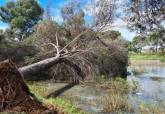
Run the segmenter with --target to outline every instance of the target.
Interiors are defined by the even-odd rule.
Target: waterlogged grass
[[[43,86],[39,85],[41,84],[35,83],[28,83],[28,86],[31,92],[37,97],[39,101],[43,102],[44,105],[53,105],[60,108],[60,109],[68,114],[86,114],[86,113],[79,109],[75,106],[71,104],[71,102],[65,99],[59,98],[45,98],[49,93],[50,90],[49,90]]]
[[[165,54],[130,54],[129,56],[130,60],[160,60],[161,62],[165,62]]]
[[[131,84],[125,80],[121,78],[117,78],[113,80],[111,80],[107,86],[109,89],[110,90],[108,95],[103,98],[103,107],[106,112],[112,113],[117,112],[117,113],[128,112],[132,112],[134,111],[130,101],[129,100],[127,95],[131,89]]]
[[[161,107],[156,104],[149,104],[145,102],[142,102],[139,107],[141,114],[165,114],[165,105],[163,108]]]
[[[122,112],[133,112],[133,108],[129,100],[128,101],[128,97],[124,95],[124,96],[120,94],[114,93],[112,93],[104,97],[103,103],[104,107],[103,107],[106,112],[111,112],[109,113],[115,112],[119,112],[117,113]]]
[[[146,69],[143,67],[130,67],[134,76],[138,76],[144,73],[147,73],[147,69]]]
[[[121,78],[111,79],[107,79],[103,76],[100,78],[103,78],[100,83],[95,83],[97,86],[107,90],[108,94],[98,99],[100,103],[100,99],[103,106],[103,111],[108,113],[123,114],[127,113],[134,114],[132,113],[147,114],[165,114],[165,107],[159,107],[159,105],[158,104],[150,103],[147,104],[146,102],[138,103],[136,107],[132,107],[135,106],[132,101],[128,95],[132,95],[129,93],[133,92],[132,93],[138,90],[138,83],[135,81],[131,81],[131,82]],[[45,105],[50,106],[50,104],[60,108],[63,111],[69,114],[87,114],[80,109],[73,105],[72,104],[69,100],[61,98],[48,98],[50,99],[45,98],[50,92],[52,90],[50,90],[46,87],[37,83],[29,83],[28,85],[31,91],[36,95],[39,100],[45,104]],[[96,104],[95,102],[91,102],[92,104],[90,105]]]
[[[164,77],[153,76],[149,78],[155,81],[162,82],[160,81],[165,81],[165,77]]]
[[[131,104],[127,96],[128,93],[131,89],[132,85],[128,82],[125,80],[121,78],[112,79],[110,80],[106,78],[104,77],[106,76],[101,76],[102,79],[99,80],[102,81],[96,84],[97,85],[101,85],[98,87],[101,87],[105,89],[108,89],[109,92],[110,93],[101,99],[103,105],[103,109],[107,112],[133,112],[133,109]],[[62,107],[66,113],[67,112],[69,114],[87,114],[83,112],[75,106],[72,105],[69,100],[58,98],[51,98],[47,99],[45,98],[50,92],[50,90],[41,85],[37,83],[28,83],[29,87],[33,94],[34,93],[36,95],[39,100],[45,104],[52,104],[56,106]]]

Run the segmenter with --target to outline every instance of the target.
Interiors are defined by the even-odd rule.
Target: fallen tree
[[[94,75],[100,75],[104,74],[104,75],[117,76],[121,76],[125,78],[126,76],[127,56],[127,47],[126,42],[125,42],[121,39],[119,39],[105,43],[100,37],[93,38],[92,41],[85,39],[90,42],[90,47],[87,42],[84,48],[80,47],[81,43],[77,44],[82,38],[86,37],[89,33],[89,30],[86,30],[75,37],[73,40],[68,43],[63,47],[60,46],[58,42],[59,42],[58,38],[56,33],[56,44],[52,43],[48,43],[56,49],[44,54],[46,54],[40,56],[43,57],[46,55],[46,59],[40,58],[42,59],[37,60],[38,62],[19,68],[19,72],[23,75],[25,79],[27,79],[32,76],[36,75],[42,71],[48,70],[54,66],[57,67],[52,69],[57,72],[59,71],[63,71],[63,72],[68,69],[59,69],[57,68],[62,66],[62,64],[69,66],[69,69],[73,69],[75,74],[74,81],[77,82],[80,80],[84,80],[87,76]],[[76,43],[78,48],[76,49],[75,50],[75,45]],[[48,55],[50,54],[51,56]]]
[[[68,52],[69,51],[65,51],[69,46],[74,44],[81,36],[87,32],[88,31],[85,31],[81,33],[77,36],[70,42],[61,49],[60,48],[59,44],[59,40],[56,33],[56,44],[51,43],[47,44],[52,46],[57,50],[53,50],[52,54],[53,52],[55,55],[55,56],[48,58],[44,60],[42,60],[36,63],[25,66],[18,69],[19,71],[25,78],[33,75],[33,76],[43,70],[47,70],[51,68],[52,66],[57,64],[60,63],[64,63],[68,65],[76,70],[77,76],[81,77],[81,79],[84,79],[85,78],[85,74],[81,71],[80,67],[72,62],[66,59],[68,58],[75,55],[79,53],[86,52],[88,51],[86,50],[72,50]],[[77,79],[76,82],[78,79],[76,76]]]

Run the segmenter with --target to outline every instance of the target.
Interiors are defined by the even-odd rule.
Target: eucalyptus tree
[[[132,43],[134,50],[135,50],[139,53],[141,53],[142,49],[146,44],[145,40],[146,38],[139,35],[140,36],[135,36],[133,39]]]
[[[139,33],[143,33],[147,34],[152,32],[156,32],[165,28],[165,1],[163,0],[132,0],[129,2],[130,6],[127,11],[128,11],[126,17],[127,22],[130,29],[135,30]]]

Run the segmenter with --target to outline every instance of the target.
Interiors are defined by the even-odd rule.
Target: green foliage
[[[0,52],[1,52],[4,46],[4,41],[3,43],[4,39],[4,34],[3,30],[0,30]]]
[[[36,0],[18,0],[15,2],[6,2],[8,3],[4,6],[0,7],[0,13],[1,21],[2,21],[9,24],[12,29],[17,28],[15,29],[20,30],[20,34],[23,35],[25,35],[30,32],[30,30],[33,26],[34,25],[42,18],[43,9],[41,8]]]
[[[140,36],[136,36],[132,39],[134,40],[131,42],[132,47],[132,51],[136,52],[141,53],[142,49],[146,44],[145,43],[145,37]]]
[[[13,61],[17,63],[18,66],[21,66],[26,64],[25,61],[26,60],[28,59],[26,58],[30,58],[35,55],[37,51],[34,46],[27,45],[15,43],[16,42],[10,43],[6,42],[8,43],[2,43],[4,44],[0,45],[0,61],[2,60],[9,59],[9,58],[13,60]]]
[[[4,38],[3,30],[0,30],[0,44]]]
[[[129,43],[130,47],[129,45],[129,51],[140,52],[141,52],[142,48],[145,46],[149,46],[148,49],[149,50],[153,52],[153,53],[156,52],[156,53],[161,52],[162,54],[164,53],[165,45],[164,46],[165,42],[165,30],[163,29],[160,30],[156,32],[154,32],[150,34],[145,37],[138,36],[134,37],[132,42]]]
[[[127,53],[128,55],[127,46],[127,42],[126,44],[125,40],[121,39],[117,39],[115,40],[110,42],[108,47],[109,47],[109,50],[102,48],[99,49],[98,54],[99,55],[97,59],[97,61],[99,65],[100,74],[103,75],[105,75],[109,77],[113,77],[120,76],[125,77],[126,75],[127,59],[128,61]]]
[[[116,79],[111,81],[111,86],[115,86],[113,87],[117,89],[113,91],[115,91],[116,94],[116,92],[120,94],[126,94],[130,91],[131,87],[129,82],[122,78],[118,77],[116,78],[114,78]]]
[[[134,41],[130,42],[132,41],[128,41],[128,51],[131,52],[138,52],[138,48],[136,47],[136,43]]]
[[[104,39],[111,40],[109,41],[114,40],[120,38],[118,37],[122,35],[121,34],[119,31],[111,30],[107,30],[109,31],[101,32],[100,31],[99,36]]]
[[[108,76],[102,75],[100,76],[96,76],[94,80],[95,81],[100,84],[104,84],[108,82],[109,80]]]
[[[47,100],[47,102],[57,105],[64,108],[64,111],[68,113],[69,114],[86,114],[86,113],[80,110],[75,106],[70,103],[70,101],[59,98],[53,99],[55,98],[49,98],[51,99]]]

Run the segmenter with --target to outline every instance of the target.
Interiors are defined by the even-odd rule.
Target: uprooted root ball
[[[13,62],[9,60],[7,60],[0,63],[0,110],[1,114],[3,112],[24,112],[30,114],[59,114],[56,110],[56,108],[52,108],[52,109],[46,107],[42,105],[42,103],[38,101],[32,93],[30,93],[30,92],[24,81],[17,68]]]

